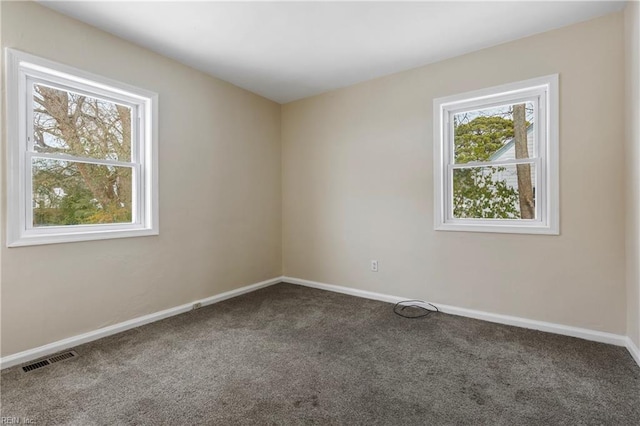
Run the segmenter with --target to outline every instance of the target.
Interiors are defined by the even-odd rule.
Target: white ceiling
[[[598,1],[512,2],[286,2],[99,2],[92,1],[70,2],[43,1],[46,6],[280,103],[288,102],[392,73],[408,69],[620,10],[625,2]]]

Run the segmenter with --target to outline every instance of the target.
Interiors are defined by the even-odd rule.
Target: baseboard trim
[[[626,347],[638,365],[639,367],[640,365],[640,349],[634,343],[630,337],[627,337],[627,340]]]
[[[629,348],[630,339],[626,336],[570,326],[511,316],[452,306],[429,301],[435,305],[443,313],[477,319],[497,323],[563,335]],[[370,299],[393,303],[411,299],[410,297],[401,297],[367,291],[285,276],[281,280],[288,283]],[[634,354],[634,359],[639,360]]]
[[[307,287],[330,291],[354,296],[369,299],[392,303],[397,303],[404,300],[408,300],[410,298],[406,298],[379,293],[371,292],[363,290],[340,286],[291,277],[283,276],[282,281],[286,283],[299,285]]]
[[[267,287],[282,281],[282,277],[278,277],[229,291],[200,300],[178,306],[136,318],[79,335],[68,338],[38,347],[0,358],[0,369],[4,369],[50,355],[54,353],[137,327],[154,322],[192,310],[194,303],[199,303],[203,306],[214,304],[219,302]]]

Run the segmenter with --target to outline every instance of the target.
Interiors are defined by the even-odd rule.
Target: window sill
[[[436,231],[474,232],[487,233],[500,233],[523,234],[546,235],[560,235],[559,228],[555,227],[542,225],[538,223],[530,225],[514,224],[485,224],[443,223],[435,226]]]
[[[79,233],[63,232],[58,233],[23,235],[7,243],[7,247],[12,248],[17,247],[63,243],[87,241],[93,241],[109,239],[139,237],[159,235],[158,229],[141,228],[143,229],[113,230],[103,230]]]

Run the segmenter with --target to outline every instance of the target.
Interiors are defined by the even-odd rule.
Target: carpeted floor
[[[437,313],[420,320],[408,320],[394,315],[389,304],[286,284],[278,285],[75,348],[79,357],[24,374],[18,366],[1,372],[2,416],[27,417],[39,425],[58,424],[91,425],[265,424],[514,425],[605,424],[640,425],[640,370],[624,348]]]

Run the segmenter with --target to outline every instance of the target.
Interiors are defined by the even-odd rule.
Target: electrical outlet
[[[202,303],[198,302],[194,302],[192,306],[192,310],[194,310],[198,309],[202,307]]]
[[[371,260],[371,271],[374,272],[378,272],[378,261],[376,260]]]

